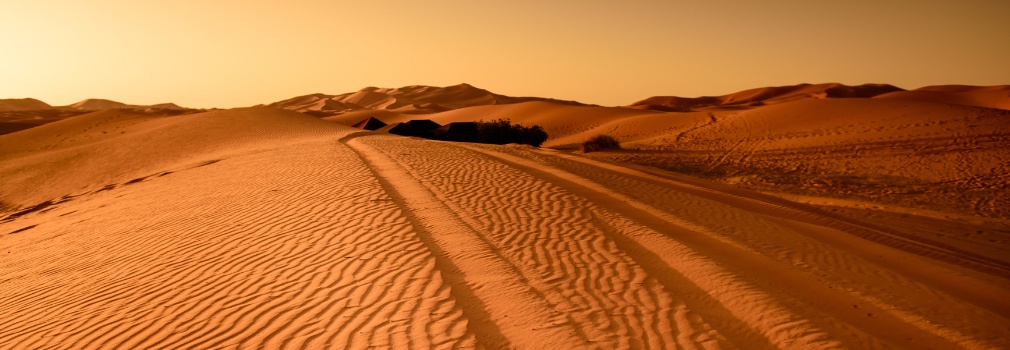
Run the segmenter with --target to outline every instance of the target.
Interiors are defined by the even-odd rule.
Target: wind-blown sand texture
[[[0,342],[13,349],[80,348],[562,348],[808,349],[849,348],[1010,348],[1010,264],[1006,257],[902,234],[827,213],[815,207],[659,170],[630,167],[548,149],[441,142],[367,132],[297,113],[269,108],[250,108],[172,116],[121,110],[99,111],[0,137],[0,200],[4,208],[0,228]],[[562,137],[630,124],[607,124],[659,119],[653,110],[619,109],[620,119],[596,108],[531,102],[469,109],[539,110],[544,121],[575,108],[586,112],[582,121],[558,120],[549,125]],[[704,113],[655,125],[674,128],[709,118]],[[461,109],[441,115],[442,120],[466,117]]]

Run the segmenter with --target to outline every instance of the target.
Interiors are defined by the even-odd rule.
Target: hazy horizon
[[[835,82],[846,84],[885,83],[908,89],[940,84],[999,85],[1010,83],[1010,47],[1000,44],[1010,32],[1002,17],[1010,11],[1010,3],[1002,1],[879,3],[861,1],[833,4],[788,1],[766,4],[732,1],[702,4],[658,1],[633,5],[598,2],[559,2],[544,4],[525,1],[497,4],[492,8],[462,1],[443,1],[435,3],[366,4],[317,1],[245,3],[236,1],[143,3],[109,0],[88,2],[8,0],[0,14],[0,43],[7,51],[0,58],[0,98],[36,98],[53,105],[67,105],[89,98],[104,98],[132,104],[174,103],[195,108],[250,106],[312,93],[340,94],[371,86],[395,88],[410,85],[450,86],[464,82],[499,94],[556,98],[603,105],[624,105],[655,95],[697,96],[720,95],[756,87]]]

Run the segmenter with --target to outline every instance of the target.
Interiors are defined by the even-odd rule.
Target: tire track
[[[705,186],[718,186],[685,177],[671,179],[645,169],[641,171],[566,155],[557,157],[539,157],[543,161],[550,161],[583,175],[593,177],[610,188],[618,189],[658,207],[665,207],[672,201],[691,202],[687,209],[705,206],[705,202],[716,201],[723,212],[736,211],[738,215],[750,212],[780,219],[808,224],[804,229],[789,229],[795,232],[779,243],[782,247],[799,244],[796,239],[807,240],[799,251],[828,252],[841,248],[847,253],[835,256],[828,266],[846,263],[845,269],[868,263],[876,264],[865,272],[890,280],[901,279],[893,275],[894,270],[929,286],[925,289],[907,292],[911,294],[930,293],[939,290],[1010,318],[1010,307],[1002,301],[1005,289],[993,287],[993,283],[1005,286],[1007,282],[985,276],[969,276],[962,268],[970,269],[1004,278],[1010,277],[1006,272],[1005,262],[993,260],[925,239],[895,232],[871,223],[857,221],[777,198],[723,186],[717,189]],[[854,236],[914,254],[952,264],[952,266],[918,258],[911,258],[901,253],[896,254],[891,250],[850,236]],[[767,242],[774,237],[752,235],[744,243]],[[826,258],[828,256],[809,254],[802,259]],[[835,230],[809,229],[814,225]],[[737,229],[735,235],[746,236],[746,232]],[[713,213],[717,207],[706,209],[705,214]],[[812,261],[811,266],[821,266],[820,261]],[[937,274],[938,268],[950,272]],[[712,215],[694,215],[699,219]],[[798,251],[794,247],[783,250]],[[832,249],[825,249],[827,243]]]
[[[650,268],[650,275],[666,278],[677,275],[663,284],[682,292],[700,292],[704,296],[692,295],[686,297],[699,302],[690,308],[697,309],[704,305],[718,304],[716,314],[725,314],[722,310],[729,311],[731,320],[720,320],[722,325],[739,336],[737,342],[752,345],[765,344],[769,347],[807,349],[840,347],[841,343],[819,325],[803,318],[779,299],[764,291],[760,287],[723,267],[724,260],[714,261],[709,256],[738,255],[733,253],[739,247],[706,240],[695,227],[687,228],[680,226],[683,222],[671,223],[669,217],[660,210],[642,205],[630,197],[622,196],[585,179],[514,156],[493,151],[486,147],[476,145],[467,147],[509,165],[548,180],[604,208],[602,217],[610,233],[616,233],[615,238],[625,243],[627,249],[641,253],[646,250],[651,256],[658,256],[665,267],[656,268],[655,261],[643,260],[639,264]],[[676,286],[686,280],[698,289]],[[767,268],[767,264],[751,259],[746,262]],[[627,227],[638,227],[638,230],[628,231]],[[853,330],[843,330],[847,334]]]
[[[746,206],[732,209],[680,192],[677,185],[654,186],[624,173],[633,170],[608,165],[594,166],[556,157],[519,147],[497,148],[474,146],[485,152],[503,151],[518,154],[524,158],[502,155],[516,162],[525,162],[528,170],[541,172],[587,191],[603,194],[597,201],[609,201],[626,207],[619,212],[641,223],[648,223],[648,217],[635,218],[636,213],[649,212],[655,221],[646,225],[663,233],[664,221],[674,233],[677,226],[705,235],[692,234],[677,235],[677,239],[710,256],[720,256],[720,262],[747,276],[753,276],[761,289],[773,291],[775,295],[793,295],[783,304],[797,310],[822,310],[816,321],[834,334],[852,333],[852,327],[859,328],[852,340],[858,343],[871,340],[857,334],[864,332],[894,344],[907,344],[910,338],[920,345],[947,343],[952,346],[986,347],[984,339],[995,340],[1005,319],[986,310],[967,305],[962,301],[902,276],[906,268],[886,269],[862,259],[866,255],[895,257],[894,252],[877,251],[884,247],[840,244],[843,252],[847,249],[858,249],[838,255],[839,247],[805,237],[812,234],[822,237],[838,237],[840,233],[820,232],[821,227],[755,215],[748,211],[767,212]],[[921,296],[937,308],[926,313],[921,312],[922,305],[909,301],[902,305],[907,295]],[[978,327],[977,319],[990,319],[992,327]],[[579,175],[560,170],[558,165]],[[748,201],[732,201],[737,206]],[[802,300],[816,300],[813,304]],[[931,268],[920,266],[923,271]]]
[[[408,169],[412,181],[420,182],[463,222],[480,234],[528,279],[527,283],[547,299],[557,314],[562,315],[593,343],[605,348],[655,348],[716,346],[731,347],[729,343],[697,317],[681,319],[686,322],[675,325],[675,315],[688,313],[682,302],[670,295],[659,282],[644,271],[593,223],[591,211],[584,200],[546,182],[488,157],[451,144],[382,136],[355,138],[395,158],[401,167]],[[677,332],[698,333],[707,330],[709,337],[692,340],[690,336],[681,336]]]
[[[471,329],[483,344],[490,347],[547,348],[563,348],[586,347],[585,340],[564,322],[559,322],[542,296],[525,284],[526,278],[498,254],[496,249],[450,211],[426,188],[419,183],[393,160],[377,149],[358,138],[351,138],[345,143],[356,151],[364,162],[368,163],[375,175],[415,218],[415,226],[437,257],[436,262],[442,271],[447,271],[453,291],[458,291],[457,301],[461,303],[468,318],[477,325]]]

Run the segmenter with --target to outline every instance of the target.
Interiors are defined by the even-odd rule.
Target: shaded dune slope
[[[265,107],[163,117],[123,112],[99,112],[0,137],[4,152],[0,175],[20,179],[19,187],[5,187],[0,199],[22,208],[0,217],[0,343],[12,348],[657,348],[713,349],[942,348],[1008,348],[1010,310],[1002,300],[1010,288],[1010,262],[879,230],[864,223],[838,219],[807,206],[660,171],[647,172],[555,151],[521,147],[438,142],[361,131],[292,112]],[[621,119],[651,118],[647,112],[631,109]],[[59,169],[48,175],[31,167]],[[533,103],[510,108],[547,108]]]

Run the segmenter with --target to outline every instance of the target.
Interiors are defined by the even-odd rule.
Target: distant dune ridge
[[[195,112],[195,110],[179,106],[173,103],[167,103],[151,105],[132,105],[104,99],[88,99],[66,106],[53,106],[35,99],[28,98],[24,99],[0,99],[0,135],[27,129],[87,113],[96,111],[113,109],[130,110],[140,110],[152,113],[167,114],[179,114]]]
[[[147,109],[149,108],[160,109],[181,110],[186,108],[178,106],[173,103],[166,103],[150,105],[131,105],[114,101],[102,99],[87,99],[74,104],[60,108],[72,109],[86,111],[94,111],[110,109]]]
[[[990,86],[984,87],[957,85],[939,85],[925,87],[909,91],[900,91],[876,96],[881,98],[905,99],[973,106],[1004,109],[1010,110],[1010,85]]]
[[[52,106],[44,102],[34,99],[26,98],[24,99],[0,99],[0,112],[44,111],[56,109],[61,110],[94,111],[109,109],[137,109],[141,110],[151,108],[155,109],[184,110],[189,108],[181,107],[173,103],[166,103],[151,105],[132,105],[104,99],[88,99],[66,106]]]
[[[696,98],[656,97],[624,107],[602,107],[549,99],[504,97],[465,84],[451,87],[368,88],[350,94],[304,96],[265,106],[212,111],[141,107],[92,99],[61,110],[36,100],[3,100],[4,116],[42,124],[0,136],[0,344],[10,349],[287,348],[326,349],[408,348],[567,349],[1010,349],[1010,110],[1005,109],[1008,87],[937,86],[907,91],[887,85],[818,84],[754,89],[721,96]],[[445,124],[500,118],[524,125],[540,125],[551,135],[543,147],[434,141],[382,132],[413,119]],[[576,146],[601,133],[618,139],[622,149],[583,153]]]
[[[0,112],[13,111],[47,110],[54,108],[43,101],[31,98],[23,98],[21,99],[0,99]]]
[[[804,84],[789,86],[758,88],[720,96],[688,98],[669,96],[656,96],[633,103],[628,107],[673,111],[689,111],[699,109],[737,109],[807,99],[842,98],[887,98],[904,99],[1004,109],[1010,109],[1010,85],[980,87],[976,86],[949,85],[930,86],[908,91],[888,84],[867,84],[855,86],[848,86],[836,83],[826,84]]]
[[[473,106],[508,104],[531,101],[546,101],[568,105],[583,105],[576,102],[534,97],[511,97],[497,94],[465,84],[446,87],[418,86],[410,86],[398,88],[382,88],[368,87],[356,92],[336,95],[315,94],[297,97],[269,104],[268,106],[304,112],[311,112],[327,114],[336,114],[367,110],[389,110],[405,113],[431,113]]]

